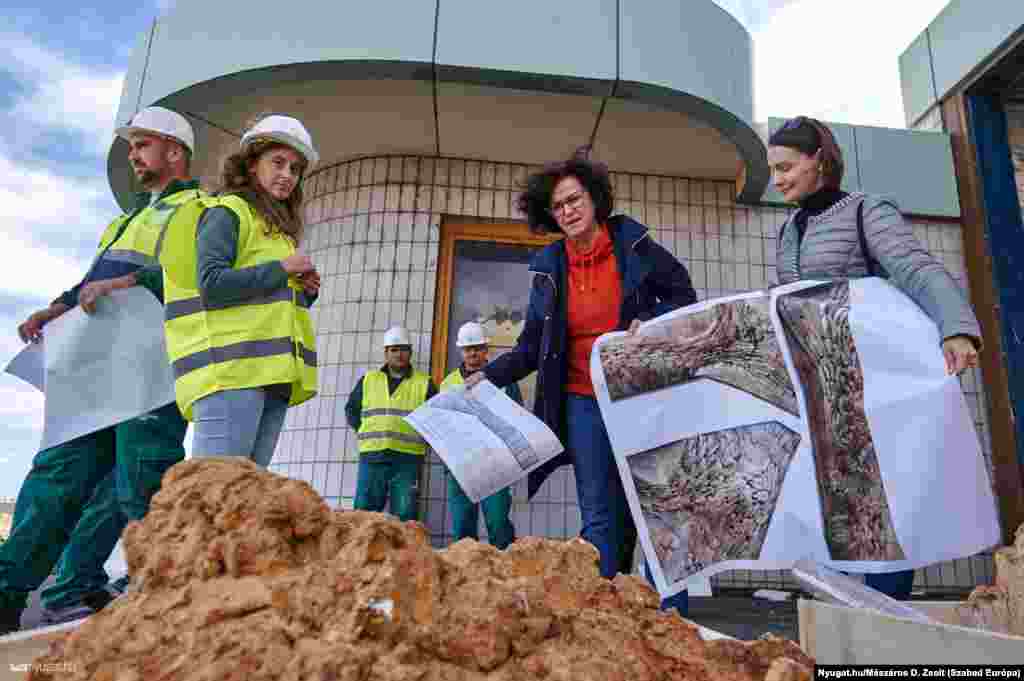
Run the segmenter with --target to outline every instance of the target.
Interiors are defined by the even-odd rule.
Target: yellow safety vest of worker
[[[183,189],[167,196],[148,206],[133,216],[128,213],[117,218],[108,225],[101,236],[96,258],[102,255],[104,259],[129,263],[142,267],[157,264],[165,235],[173,221],[175,227],[196,222],[203,208],[201,200],[208,196],[199,189]],[[118,234],[127,221],[123,234]]]
[[[458,386],[464,385],[464,379],[462,375],[461,370],[457,368],[453,371],[445,378],[440,387],[440,391],[446,391]]]
[[[358,433],[359,450],[360,454],[388,450],[424,456],[426,449],[426,442],[403,418],[425,402],[430,381],[428,375],[413,369],[411,375],[402,381],[393,394],[389,393],[387,374],[382,370],[368,372],[363,379],[363,396],[360,426]]]
[[[186,229],[168,230],[160,260],[164,274],[165,326],[168,353],[174,374],[177,403],[186,420],[193,421],[192,406],[198,399],[222,390],[252,388],[275,384],[291,384],[290,406],[297,405],[313,397],[317,391],[317,362],[314,330],[309,311],[310,303],[298,282],[290,278],[288,285],[265,295],[225,306],[206,307],[199,293],[196,272],[196,220]],[[221,206],[232,210],[239,219],[238,253],[234,267],[243,268],[285,258],[295,253],[296,243],[279,231],[268,232],[266,221],[241,196],[229,195],[204,201],[207,207]]]

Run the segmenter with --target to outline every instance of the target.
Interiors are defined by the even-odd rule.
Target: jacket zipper
[[[528,272],[536,276],[543,276],[549,281],[554,291],[557,292],[557,288],[553,276],[549,273],[532,270],[528,270]],[[544,331],[542,331],[542,336],[549,329],[551,318],[551,314],[546,312],[544,320]],[[545,360],[547,356],[545,353]]]

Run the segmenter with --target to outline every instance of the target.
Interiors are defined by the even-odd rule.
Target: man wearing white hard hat
[[[0,547],[0,634],[17,629],[27,593],[38,587],[57,564],[56,583],[42,593],[44,623],[52,624],[89,615],[104,606],[113,596],[103,566],[128,521],[142,519],[166,469],[184,458],[183,440],[187,426],[173,402],[149,413],[39,452],[19,494],[10,538]],[[189,122],[178,113],[159,106],[139,111],[127,124],[115,131],[127,144],[127,155],[140,191],[132,210],[114,220],[101,235],[96,257],[82,281],[17,327],[20,338],[27,343],[40,340],[45,325],[79,304],[90,315],[101,298],[118,289],[142,285],[162,300],[162,278],[157,256],[166,230],[183,223],[195,223],[200,209],[196,200],[204,195],[189,174],[195,139]]]
[[[309,256],[302,253],[302,180],[319,159],[310,135],[298,119],[276,114],[260,117],[244,132],[238,148],[224,159],[218,197],[205,201],[207,208],[194,229],[168,232],[162,258],[166,298],[165,327],[168,351],[174,372],[177,403],[184,417],[194,423],[193,457],[243,457],[265,467],[271,462],[288,409],[317,395],[317,346],[309,309],[318,297],[320,278]]]
[[[511,492],[507,487],[482,500],[479,505],[472,502],[449,470],[447,474],[447,491],[449,511],[452,517],[453,536],[456,541],[466,538],[478,539],[478,517],[481,506],[490,544],[503,550],[515,540],[514,527],[510,518],[511,504]],[[441,391],[450,390],[462,385],[467,377],[477,372],[487,363],[489,354],[489,343],[482,325],[473,320],[462,325],[457,334],[456,345],[460,350],[463,359],[462,364],[448,375],[441,384]],[[513,382],[505,388],[506,394],[518,404],[522,405],[522,396],[517,383]]]
[[[382,511],[390,499],[390,512],[402,521],[417,520],[420,469],[426,452],[426,442],[403,418],[437,393],[437,388],[428,375],[415,369],[411,364],[412,346],[408,332],[399,325],[386,330],[382,340],[386,362],[380,369],[368,372],[354,386],[345,408],[348,423],[357,434],[360,455],[354,508],[358,510]]]

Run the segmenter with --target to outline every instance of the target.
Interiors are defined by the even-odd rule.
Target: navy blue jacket
[[[556,433],[563,443],[567,441],[564,418],[565,384],[567,377],[566,345],[567,341],[567,306],[566,299],[568,266],[564,239],[546,247],[532,259],[530,266],[533,281],[524,328],[514,349],[495,359],[481,370],[499,388],[520,380],[534,371],[538,372],[534,413]],[[617,330],[626,330],[635,319],[644,321],[695,302],[697,298],[687,270],[674,256],[651,238],[646,227],[626,216],[613,216],[607,222],[622,283],[622,302]],[[528,494],[532,497],[552,471],[571,462],[568,453],[563,453],[529,475]]]

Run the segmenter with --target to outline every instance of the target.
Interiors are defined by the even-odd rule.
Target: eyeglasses
[[[549,211],[552,216],[557,218],[566,208],[570,208],[573,210],[578,210],[582,206],[585,194],[581,192],[570,196],[563,200],[555,203],[549,208]]]

